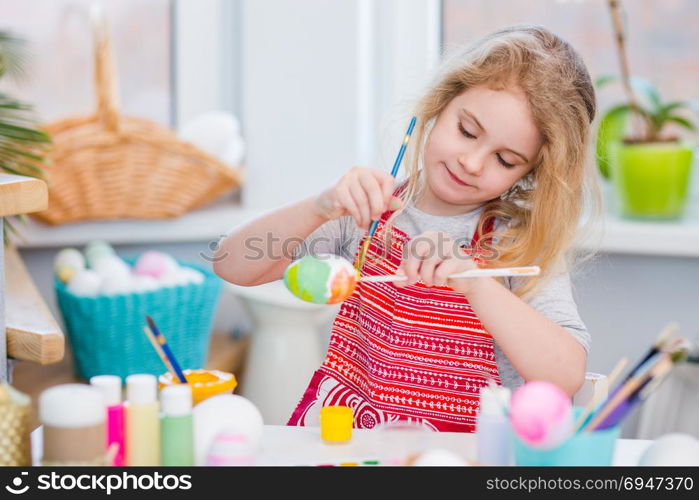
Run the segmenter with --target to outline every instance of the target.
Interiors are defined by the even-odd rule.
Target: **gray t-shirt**
[[[564,328],[589,352],[590,336],[578,313],[572,294],[570,278],[568,272],[560,272],[551,277],[535,294],[526,300],[529,305],[543,315]],[[395,227],[413,238],[427,231],[435,231],[447,233],[453,240],[470,244],[483,208],[479,208],[467,213],[454,216],[438,216],[427,214],[410,204],[395,218]],[[294,258],[299,258],[307,254],[316,254],[327,253],[339,255],[352,262],[365,231],[357,227],[353,218],[346,216],[323,224],[304,240],[294,252]],[[496,359],[502,384],[514,390],[525,382],[510,362],[496,342],[494,342]],[[505,278],[505,285],[511,290],[516,289],[525,278]]]

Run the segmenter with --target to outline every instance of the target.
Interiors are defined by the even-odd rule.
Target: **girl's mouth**
[[[445,163],[444,166],[450,178],[456,183],[461,186],[467,187],[471,186],[470,185],[462,181],[453,174],[446,165]]]

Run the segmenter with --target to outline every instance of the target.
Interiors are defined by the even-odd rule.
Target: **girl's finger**
[[[351,195],[347,187],[340,187],[337,192],[338,194],[338,200],[347,212],[353,217],[357,224],[357,225],[361,227],[361,213],[354,199]]]
[[[459,268],[459,262],[452,259],[442,261],[435,269],[433,277],[434,285],[437,286],[447,286],[448,284],[450,274],[455,274]]]
[[[371,221],[369,200],[362,186],[358,182],[354,182],[348,185],[349,191],[357,206],[360,213],[360,220],[358,223],[360,228],[366,229]]]
[[[415,283],[420,280],[420,269],[423,259],[430,253],[430,242],[425,239],[417,239],[412,241],[404,247],[404,255],[401,267],[408,278],[408,281],[402,282],[404,287]]]
[[[410,279],[408,279],[404,280],[394,281],[393,284],[398,287],[403,287],[408,286],[409,280]],[[402,263],[401,266],[400,265],[394,273],[398,276],[407,276],[404,270],[403,265]]]
[[[359,176],[359,181],[365,192],[369,200],[371,220],[378,220],[384,211],[385,202],[384,202],[382,190],[378,180],[370,173],[366,173],[368,174]]]
[[[420,260],[413,257],[409,257],[403,261],[400,268],[403,274],[406,276],[407,280],[403,281],[393,282],[399,286],[407,286],[411,285],[415,283],[419,280],[419,274]]]
[[[395,182],[394,178],[388,174],[382,172],[380,173],[379,182],[381,187],[384,205],[384,211],[391,209],[391,205],[393,200],[393,194]]]
[[[421,265],[419,271],[420,278],[423,283],[428,286],[435,286],[434,277],[436,268],[444,261],[439,258],[440,257],[436,255],[421,261]]]

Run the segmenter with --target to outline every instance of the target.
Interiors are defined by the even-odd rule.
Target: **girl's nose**
[[[469,154],[462,154],[458,156],[458,161],[464,170],[471,175],[476,176],[481,175],[485,161],[484,157],[476,152]]]

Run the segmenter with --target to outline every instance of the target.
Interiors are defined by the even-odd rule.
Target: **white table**
[[[299,427],[266,425],[264,431],[261,447],[255,465],[281,466],[331,464],[335,465],[345,462],[358,462],[380,458],[387,448],[396,445],[395,440],[380,437],[376,430],[354,429],[351,441],[345,444],[325,444],[320,438],[320,429],[316,427]],[[476,460],[476,434],[443,432],[421,433],[421,446],[427,449],[441,448],[449,450],[469,460]],[[645,449],[653,442],[650,440],[620,439],[617,443],[613,460],[613,466],[636,466]],[[41,457],[42,428],[38,427],[32,434],[32,447],[34,463],[39,465]]]

